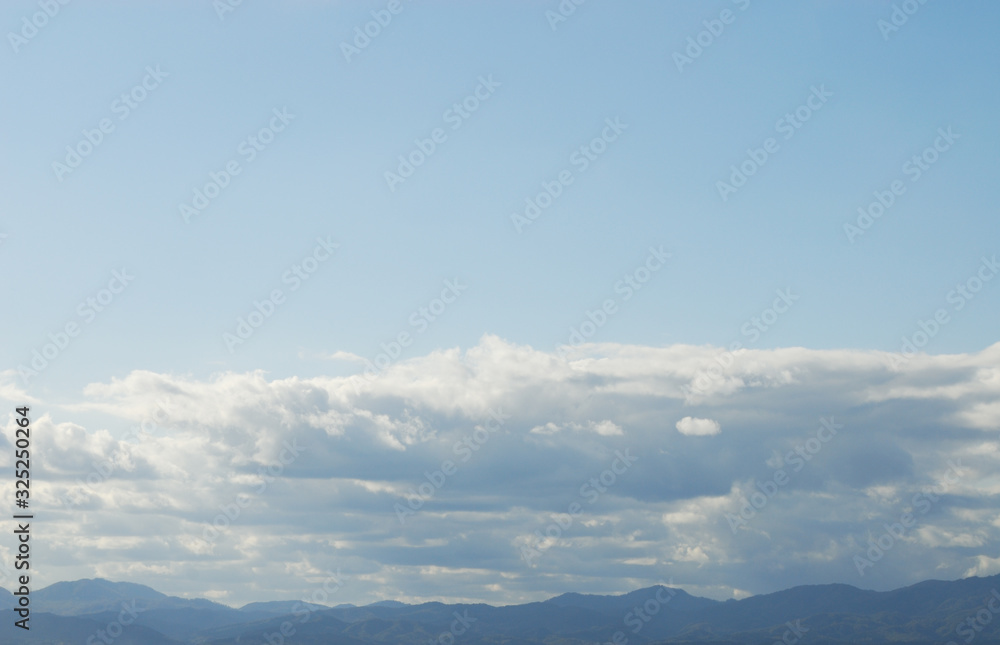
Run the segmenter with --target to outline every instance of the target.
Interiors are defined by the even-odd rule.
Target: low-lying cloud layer
[[[618,592],[669,580],[693,592],[722,599],[809,583],[841,582],[883,590],[927,578],[943,579],[1000,573],[997,470],[1000,465],[1000,343],[976,354],[914,357],[900,362],[874,351],[748,350],[734,356],[715,347],[588,344],[567,359],[487,335],[475,347],[437,352],[393,365],[376,378],[269,379],[263,372],[220,374],[207,381],[142,371],[87,387],[79,403],[44,402],[33,408],[33,499],[43,539],[35,545],[36,583],[95,576],[146,583],[169,593],[210,597],[230,604],[308,596],[336,571],[346,581],[329,604],[379,600],[476,600],[499,604],[544,598],[565,591]],[[74,424],[79,411],[98,411],[122,420],[113,431]],[[9,420],[0,439],[0,465],[12,466],[13,422]],[[0,554],[10,567],[12,541],[2,540]],[[5,499],[13,497],[10,479],[0,484]],[[18,393],[0,384],[0,397]],[[8,570],[0,586],[12,586]]]

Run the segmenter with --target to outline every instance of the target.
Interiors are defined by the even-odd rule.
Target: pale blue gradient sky
[[[997,22],[1000,9],[987,2],[926,5],[886,42],[875,23],[892,12],[888,3],[753,3],[743,12],[736,3],[586,3],[553,33],[543,13],[556,3],[406,3],[391,24],[348,64],[338,47],[383,4],[319,2],[244,3],[220,21],[209,2],[101,3],[67,5],[27,44],[0,57],[7,98],[1,105],[5,239],[0,256],[4,294],[21,309],[1,322],[3,364],[17,365],[75,315],[76,304],[106,283],[112,269],[125,266],[138,276],[124,296],[92,323],[33,387],[64,394],[135,368],[195,373],[264,368],[278,375],[326,372],[331,366],[312,357],[341,350],[373,358],[381,343],[410,328],[408,314],[433,297],[444,278],[458,277],[470,286],[462,300],[408,349],[417,354],[440,346],[471,346],[485,331],[545,349],[559,343],[644,255],[650,242],[673,252],[672,264],[598,332],[597,340],[652,344],[725,344],[741,339],[741,324],[768,306],[775,289],[789,287],[801,297],[792,312],[759,339],[758,346],[899,349],[899,337],[943,303],[947,292],[974,272],[982,255],[997,252]],[[317,234],[341,242],[341,253],[231,357],[221,338],[311,247]],[[201,215],[185,226],[177,206],[236,154],[237,144],[266,124],[272,109],[286,106],[297,118]],[[569,155],[617,115],[629,128],[524,234],[517,235],[509,216],[569,164]],[[926,348],[932,353],[978,350],[994,341],[999,302],[992,284]],[[740,192],[723,204],[714,185],[768,136],[777,136],[781,148]],[[437,126],[450,136],[412,178],[390,193],[382,174]],[[842,225],[899,177],[909,190],[870,231],[850,245]],[[50,164],[106,116],[117,128],[72,174],[57,182]],[[726,7],[736,20],[681,74],[671,56]],[[963,137],[918,182],[901,174],[903,162],[930,144],[944,125]],[[458,131],[449,130],[441,115],[490,73],[501,85]],[[788,142],[775,133],[775,121],[801,104],[819,83],[834,96]],[[110,103],[141,80],[148,64],[170,74],[127,119],[118,122]],[[13,30],[36,5],[10,1],[0,11],[0,25]]]

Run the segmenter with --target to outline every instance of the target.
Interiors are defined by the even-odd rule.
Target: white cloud
[[[517,602],[546,598],[554,588],[628,589],[667,578],[692,589],[769,591],[799,583],[839,581],[891,589],[919,579],[995,570],[1000,524],[994,522],[1000,450],[983,433],[994,421],[1000,386],[995,370],[999,345],[971,355],[920,357],[893,371],[878,352],[803,349],[747,350],[717,377],[702,378],[722,349],[690,346],[642,347],[609,343],[580,346],[569,363],[543,351],[485,335],[474,348],[439,350],[395,364],[357,389],[349,377],[268,378],[264,372],[224,373],[205,379],[141,371],[87,387],[80,402],[44,402],[51,413],[36,420],[33,498],[46,505],[52,551],[62,554],[37,583],[101,575],[133,579],[173,593],[234,589],[233,604],[268,597],[298,599],[313,591],[295,571],[342,571],[352,579],[331,603],[378,600],[386,587],[408,600],[439,599]],[[916,493],[937,482],[956,459],[968,470],[912,531],[928,538],[894,550],[859,580],[851,559],[885,522],[896,522]],[[531,569],[521,560],[517,546],[545,528],[575,501],[585,510]],[[731,532],[726,518],[781,468],[789,477],[742,530]],[[592,502],[579,491],[627,451],[639,459]],[[815,439],[821,416],[842,426],[822,450],[802,460],[794,450]],[[248,503],[212,545],[202,541],[203,530],[240,499]],[[10,467],[15,427],[9,421],[0,434],[0,469]],[[665,431],[663,419],[674,419],[683,434],[720,434],[713,441],[692,441]],[[108,416],[101,428],[81,425],[76,410]],[[400,524],[393,506],[420,500],[419,510]],[[654,562],[641,584],[628,562]],[[129,442],[113,438],[145,422],[147,430]],[[456,471],[442,480],[435,474],[448,460]],[[489,426],[490,411],[503,413],[503,426]],[[10,479],[0,482],[0,496],[12,496]]]
[[[531,429],[529,433],[543,435],[553,435],[564,430],[570,430],[578,432],[592,432],[601,436],[620,436],[624,434],[623,428],[609,420],[604,420],[599,422],[589,421],[585,423],[579,423],[573,422],[562,424],[555,423],[551,421],[543,425],[536,426]]]
[[[720,425],[716,420],[699,418],[687,416],[678,421],[675,425],[677,430],[682,434],[689,436],[708,436],[720,434],[721,429]]]
[[[13,369],[9,369],[0,371],[0,398],[15,405],[34,404],[39,402],[39,400],[27,394],[19,382],[19,376],[17,371]]]
[[[363,364],[367,364],[368,359],[353,353],[344,351],[336,351],[329,355],[324,357],[330,360],[351,362]]]

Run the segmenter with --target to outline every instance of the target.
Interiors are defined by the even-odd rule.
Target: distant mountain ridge
[[[309,608],[313,610],[326,610],[330,607],[311,603],[302,603],[298,601],[269,601],[267,602],[260,602],[250,603],[239,608],[239,611],[246,612],[251,612],[268,613],[278,615],[285,615],[294,613],[298,607]]]
[[[281,638],[288,643],[354,645],[447,645],[445,635],[464,645],[600,645],[610,642],[632,645],[695,643],[759,645],[781,641],[804,645],[947,644],[1000,645],[1000,620],[992,621],[1000,609],[1000,575],[949,581],[930,580],[887,592],[866,591],[846,584],[809,585],[737,600],[718,601],[691,595],[683,590],[659,585],[619,595],[562,594],[546,601],[497,607],[484,604],[446,604],[435,602],[412,605],[394,601],[381,601],[364,606],[342,605],[331,607],[294,601],[256,602],[237,609],[208,600],[171,597],[144,585],[96,579],[61,582],[32,592],[32,631],[13,628],[15,596],[0,587],[0,643],[7,645],[86,643],[92,635],[120,630],[114,645],[236,645],[265,645],[288,631],[296,638]],[[130,614],[127,625],[114,625]]]
[[[610,608],[616,608],[624,613],[637,604],[641,604],[647,600],[649,590],[659,588],[668,589],[661,585],[635,591],[618,596],[581,594],[573,592],[562,594],[544,602],[561,606],[572,606],[599,611],[606,611]],[[670,600],[663,604],[668,604],[674,609],[686,611],[705,608],[716,605],[719,601],[693,596],[681,589],[671,589],[672,593],[668,595]]]

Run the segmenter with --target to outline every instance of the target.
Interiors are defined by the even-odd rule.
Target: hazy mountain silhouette
[[[571,606],[605,612],[610,609],[623,613],[648,599],[648,589],[642,589],[618,596],[596,595],[591,595],[576,593],[566,593],[545,601],[547,603],[567,607]],[[676,589],[674,594],[664,606],[676,611],[689,611],[708,608],[715,605],[719,601],[693,596],[681,589]]]
[[[58,583],[32,593],[31,632],[13,627],[16,614],[9,609],[0,611],[0,644],[80,644],[117,620],[131,607],[136,617],[114,640],[115,645],[177,645],[184,642],[205,645],[254,645],[280,641],[298,644],[378,645],[451,645],[450,633],[457,645],[599,645],[612,640],[619,631],[629,645],[696,643],[763,645],[784,639],[788,643],[835,645],[851,643],[905,645],[955,642],[994,645],[1000,644],[1000,620],[993,621],[995,606],[1000,612],[1000,576],[952,581],[927,581],[888,592],[867,591],[843,584],[803,586],[739,600],[718,601],[693,596],[680,589],[656,586],[620,595],[563,594],[542,602],[496,607],[483,604],[403,603],[387,600],[364,606],[342,605],[333,608],[294,601],[257,602],[235,609],[212,601],[169,596],[142,585],[100,579]],[[0,588],[0,608],[13,606],[15,597]]]
[[[330,607],[311,603],[302,603],[298,601],[270,601],[268,602],[257,602],[248,604],[240,608],[240,611],[247,612],[265,613],[275,615],[284,615],[291,614],[299,608],[306,608],[310,607],[314,610],[326,610]]]
[[[30,631],[26,631],[13,625],[20,617],[12,610],[0,611],[0,642],[4,645],[27,645],[31,644],[60,645],[85,645],[91,637],[95,637],[90,643],[104,643],[98,635],[101,630],[107,633],[108,623],[96,621],[81,617],[63,616],[47,613],[31,613]],[[124,628],[118,637],[114,639],[115,645],[182,645],[179,641],[172,640],[155,630],[143,626],[131,625]]]

